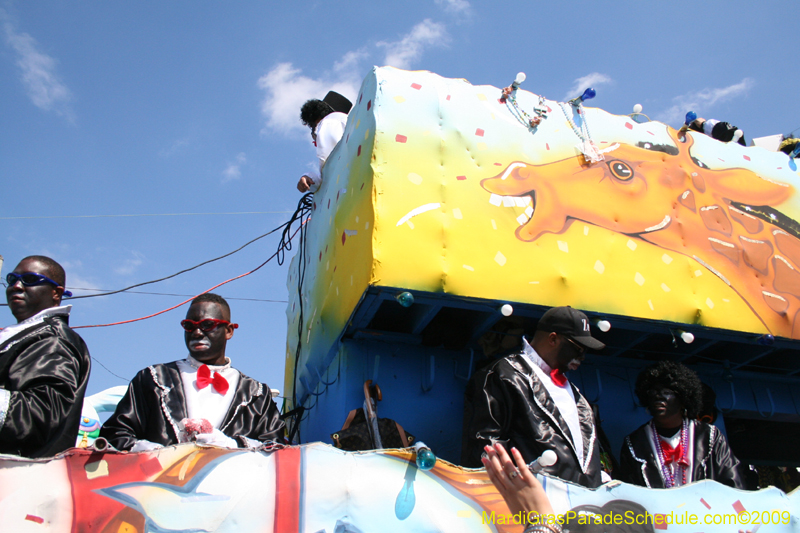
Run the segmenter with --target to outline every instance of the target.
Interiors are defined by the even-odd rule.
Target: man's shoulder
[[[699,439],[704,440],[709,437],[715,440],[723,436],[715,426],[699,420],[693,420],[694,428],[695,440]]]
[[[179,360],[172,361],[163,363],[156,363],[149,365],[141,370],[141,372],[150,371],[151,369],[155,369],[161,371],[166,370],[164,369],[177,370],[178,368],[178,364]]]
[[[496,373],[502,377],[508,376],[512,376],[516,374],[521,374],[530,375],[524,354],[520,353],[512,353],[499,358],[485,368],[490,372]]]
[[[87,349],[86,344],[82,337],[68,325],[68,315],[55,315],[44,319],[44,323],[49,326],[50,326],[57,336],[64,339],[73,345],[81,349]]]
[[[649,439],[646,429],[650,422],[648,421],[640,426],[631,433],[627,435],[626,439],[628,439],[635,444],[638,441],[642,441],[647,442]]]
[[[270,389],[268,385],[255,379],[248,376],[242,372],[238,371],[240,375],[239,386],[241,389],[248,388],[251,394],[258,395],[269,394]]]
[[[317,127],[318,135],[323,135],[325,131],[335,132],[339,133],[343,130],[347,123],[348,115],[340,112],[334,112],[325,116],[320,122]]]
[[[29,352],[37,352],[45,350],[52,354],[61,353],[82,359],[89,359],[88,349],[82,337],[70,328],[65,317],[61,316],[49,316],[39,323],[20,332],[12,337],[3,345],[5,349],[14,351],[21,356],[25,355]]]
[[[331,123],[342,123],[342,124],[346,123],[348,116],[347,114],[340,112],[332,112],[327,115],[322,119],[321,124],[326,122]]]
[[[138,371],[134,379],[138,379],[147,378],[152,379],[158,376],[173,373],[179,373],[178,364],[177,366],[178,361],[171,361],[173,362],[161,363],[156,363],[148,366]]]

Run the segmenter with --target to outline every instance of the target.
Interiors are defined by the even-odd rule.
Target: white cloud
[[[91,294],[101,290],[99,285],[82,276],[78,272],[83,270],[83,264],[81,260],[62,260],[59,261],[65,271],[66,275],[66,288],[72,291],[75,296],[86,294]],[[40,254],[50,257],[58,257],[53,255],[48,251],[44,251]]]
[[[309,130],[300,122],[299,114],[302,104],[309,99],[321,98],[331,90],[342,94],[354,102],[364,75],[364,64],[378,63],[370,58],[384,50],[385,56],[383,63],[400,68],[408,68],[421,57],[427,47],[446,44],[448,37],[445,25],[426,19],[413,27],[411,31],[397,42],[382,42],[374,43],[346,53],[332,66],[331,70],[314,77],[303,74],[301,69],[289,62],[279,63],[258,79],[257,86],[265,92],[261,104],[261,112],[267,121],[263,133],[274,132],[306,138]],[[464,0],[450,0],[456,3]]]
[[[173,142],[170,147],[161,150],[158,154],[162,157],[169,157],[182,148],[189,145],[189,138],[184,138],[182,139],[178,139]]]
[[[447,12],[454,14],[461,15],[465,15],[470,13],[471,9],[470,3],[466,0],[435,0],[436,5],[437,5],[441,8]]]
[[[613,81],[609,76],[596,72],[594,72],[575,80],[573,85],[562,99],[567,101],[583,94],[584,90],[591,87],[594,88],[601,85],[614,83]]]
[[[73,114],[68,104],[71,99],[71,92],[60,80],[56,72],[56,60],[38,49],[38,42],[27,33],[21,33],[17,31],[4,10],[0,9],[0,18],[5,36],[6,44],[17,54],[16,63],[21,71],[21,79],[32,102],[41,109],[47,111],[52,110],[72,120]]]
[[[246,155],[243,151],[237,155],[234,162],[229,164],[227,168],[223,172],[222,184],[232,180],[241,178],[241,166],[247,162]]]
[[[354,76],[358,77],[359,69],[361,61],[369,57],[369,53],[363,48],[358,50],[347,52],[340,61],[335,63],[333,69],[338,75],[348,79]],[[355,81],[360,81],[356,79]]]
[[[694,111],[700,116],[712,109],[715,104],[728,101],[744,95],[756,84],[752,78],[744,78],[741,82],[722,88],[706,88],[699,91],[687,93],[673,98],[674,105],[666,110],[655,115],[655,119],[665,123],[683,123],[687,111]]]
[[[309,99],[323,97],[331,89],[353,100],[357,94],[360,83],[360,77],[352,74],[356,69],[359,58],[359,52],[348,52],[341,61],[334,65],[333,73],[318,79],[314,79],[301,74],[301,70],[296,68],[290,63],[280,63],[258,80],[258,87],[266,92],[261,104],[261,111],[267,120],[267,127],[284,133],[305,131],[299,117],[300,109],[303,103]]]
[[[399,68],[409,69],[412,63],[420,58],[426,47],[431,46],[443,46],[448,42],[449,36],[444,25],[433,21],[428,18],[413,27],[411,31],[398,41],[392,42],[380,42],[376,45],[386,49],[385,64]]]
[[[79,269],[83,268],[83,264],[81,260],[61,260],[60,263],[64,269],[68,272],[73,269]],[[48,257],[53,257],[50,255],[50,251],[47,250],[38,255],[44,255]]]
[[[102,290],[99,286],[78,274],[67,271],[67,289],[72,291],[74,296],[92,294]],[[69,303],[67,299],[64,303]]]
[[[144,255],[137,251],[132,251],[131,254],[133,257],[127,259],[120,265],[112,269],[116,274],[123,275],[129,275],[135,272],[142,263],[143,263]]]

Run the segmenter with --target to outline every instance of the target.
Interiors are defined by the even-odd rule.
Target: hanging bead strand
[[[680,437],[681,455],[674,468],[674,470],[667,465],[661,444],[661,441],[655,425],[653,421],[650,421],[656,455],[657,465],[664,478],[665,484],[665,488],[672,488],[675,484],[675,475],[680,468],[681,472],[682,485],[686,485],[686,471],[687,467],[682,464],[680,460],[686,455],[688,442],[688,422],[684,417],[682,425]]]

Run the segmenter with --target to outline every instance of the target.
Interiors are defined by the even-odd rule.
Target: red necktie
[[[661,445],[662,451],[664,455],[664,460],[665,464],[670,464],[668,463],[679,461],[682,456],[683,448],[681,444],[674,448],[673,448],[667,443],[662,440],[660,441]]]
[[[196,382],[198,389],[202,389],[210,384],[219,393],[223,395],[228,391],[229,385],[226,379],[219,373],[215,372],[213,378],[211,376],[211,372],[207,365],[205,364],[198,368]]]
[[[558,369],[553,369],[550,374],[551,379],[556,385],[560,387],[564,387],[567,383],[567,379],[565,375]]]

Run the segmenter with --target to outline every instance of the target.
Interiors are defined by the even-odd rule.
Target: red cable
[[[91,328],[98,327],[104,327],[125,324],[148,319],[173,310],[191,301],[195,298],[211,291],[218,287],[251,274],[258,270],[275,257],[277,256],[281,249],[278,250],[263,263],[254,269],[248,272],[227,280],[212,287],[201,293],[174,306],[150,315],[134,319],[111,323],[94,325],[75,326],[71,326],[71,329]],[[303,227],[304,223],[299,226],[290,239],[294,237],[297,233]]]
[[[148,319],[173,310],[191,301],[195,298],[212,290],[220,286],[255,272],[255,268],[254,270],[230,279],[212,287],[203,292],[180,303],[174,306],[150,315],[134,319],[106,324],[76,326],[72,326],[71,329],[102,327],[125,324]],[[273,255],[270,259],[275,256]]]

